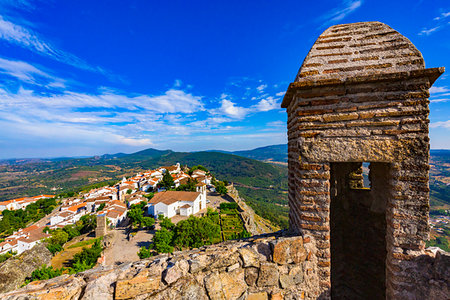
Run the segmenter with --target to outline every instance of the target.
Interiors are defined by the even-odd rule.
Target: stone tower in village
[[[322,291],[331,288],[331,297],[338,299],[414,299],[408,297],[416,294],[418,288],[410,277],[417,266],[409,261],[423,250],[429,234],[428,216],[429,210],[429,167],[428,106],[429,89],[445,68],[426,69],[422,55],[408,39],[385,24],[377,21],[333,26],[324,31],[313,45],[298,73],[295,82],[291,83],[283,100],[282,107],[288,110],[289,188],[290,228],[297,232],[313,236],[317,240],[319,277]],[[362,168],[364,162],[368,164],[370,185],[364,186]]]

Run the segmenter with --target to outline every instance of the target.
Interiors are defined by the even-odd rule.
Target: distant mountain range
[[[0,161],[0,201],[25,196],[31,196],[43,193],[52,193],[56,194],[79,189],[88,185],[107,181],[113,182],[125,176],[129,176],[143,170],[150,169],[165,165],[171,165],[179,162],[183,165],[191,166],[200,164],[206,167],[221,180],[227,180],[235,183],[241,193],[250,203],[257,213],[284,227],[287,223],[287,169],[286,165],[269,164],[263,162],[287,162],[287,144],[266,146],[244,151],[224,151],[176,152],[169,150],[146,149],[132,154],[118,153],[82,158],[24,159],[13,159]],[[432,207],[443,208],[450,208],[450,150],[431,150],[431,168],[430,173],[431,201]]]

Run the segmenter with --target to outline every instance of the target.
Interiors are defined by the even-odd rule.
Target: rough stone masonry
[[[282,104],[288,115],[290,233],[283,232],[213,245],[107,268],[101,267],[74,275],[66,275],[46,281],[32,283],[19,290],[0,295],[2,299],[262,299],[448,299],[450,294],[450,256],[447,252],[434,254],[423,249],[429,233],[428,216],[429,209],[428,162],[429,157],[428,118],[429,88],[443,72],[443,68],[426,69],[421,54],[409,40],[388,26],[378,21],[331,26],[318,38],[302,65],[295,82],[291,83]],[[368,166],[370,185],[363,179]]]

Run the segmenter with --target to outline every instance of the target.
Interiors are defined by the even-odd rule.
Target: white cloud
[[[279,104],[276,99],[275,99],[272,97],[267,97],[266,99],[262,99],[259,103],[251,107],[254,109],[261,112],[267,111],[279,108]]]
[[[286,92],[279,92],[275,94],[275,95],[279,97],[284,96]]]
[[[448,121],[443,121],[431,123],[430,126],[432,128],[436,128],[440,127],[443,128],[450,129],[450,120],[446,120]]]
[[[222,114],[232,118],[240,119],[244,118],[247,114],[248,113],[248,109],[246,108],[237,106],[236,104],[231,101],[226,99],[222,99],[221,102],[221,107],[217,109],[212,113],[215,113]]]
[[[450,89],[446,88],[448,87],[444,87],[432,86],[429,91],[429,92],[433,94],[434,93],[441,93],[450,92]]]
[[[428,29],[424,28],[421,32],[420,31],[418,35],[425,35],[427,36],[431,34],[440,28],[440,26],[437,26],[430,29]]]
[[[0,73],[8,75],[26,83],[37,84],[39,78],[44,78],[51,81],[47,84],[52,87],[56,87],[60,88],[65,87],[64,80],[51,75],[39,69],[34,66],[22,61],[17,61],[4,59],[0,57]]]
[[[63,51],[56,48],[48,42],[42,41],[44,40],[31,30],[4,19],[4,17],[0,15],[0,38],[8,42],[29,50],[36,53],[53,59],[60,62],[82,69],[102,73],[107,75],[106,71],[99,67],[95,67],[90,65],[81,59],[69,53]]]
[[[362,0],[344,0],[341,5],[341,6],[326,13],[319,18],[321,22],[325,21],[322,26],[326,26],[330,24],[341,20],[345,18],[345,17],[353,12],[361,6],[363,2]]]
[[[258,90],[258,92],[262,93],[267,87],[267,85],[265,84],[261,84],[263,85],[259,85],[256,89]]]
[[[445,13],[441,13],[441,15],[437,17],[436,16],[433,20],[437,21],[443,19],[444,19],[450,16],[450,12],[443,12]]]
[[[450,101],[450,98],[443,98],[439,99],[435,99],[429,101],[432,103],[434,103],[445,102]]]

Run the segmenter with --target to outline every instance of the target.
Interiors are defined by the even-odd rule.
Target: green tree
[[[102,211],[105,207],[107,205],[105,203],[101,203],[97,209],[96,208],[96,212]]]
[[[142,259],[147,258],[152,256],[152,251],[153,253],[152,249],[144,247],[141,247],[138,253],[137,253],[140,259]]]
[[[228,191],[226,187],[223,183],[224,182],[221,182],[215,186],[216,192],[222,195],[228,194],[227,193]]]
[[[80,272],[91,268],[95,266],[99,257],[100,257],[103,250],[100,243],[100,239],[99,239],[94,242],[94,243],[91,248],[83,248],[82,252],[78,253],[75,254],[72,260],[72,271],[76,272]]]
[[[186,184],[183,184],[177,187],[176,190],[179,191],[196,191],[196,184],[199,182],[195,179],[188,178],[188,180]]]
[[[129,194],[133,193],[132,192],[131,188],[130,190],[129,188],[126,193]]]
[[[162,179],[160,183],[158,184],[162,187],[169,189],[174,185],[174,181],[170,173],[171,172],[166,171],[164,174]]]
[[[83,233],[87,233],[93,231],[96,227],[97,226],[96,215],[92,214],[92,215],[83,215],[77,223],[77,228],[83,235]]]
[[[174,230],[174,240],[173,245],[182,248],[195,248],[200,247],[206,244],[211,244],[220,239],[220,226],[216,223],[212,221],[209,217],[203,217],[199,218],[194,216],[190,216],[187,220],[184,220],[178,223]]]
[[[127,216],[130,220],[133,226],[137,226],[137,224],[140,228],[142,226],[143,218],[143,211],[140,209],[136,207],[131,209],[127,212]]]
[[[80,235],[80,231],[78,230],[77,226],[73,225],[66,225],[65,227],[64,225],[63,231],[67,233],[68,235],[68,239],[70,240]]]
[[[149,228],[153,226],[155,223],[155,222],[154,218],[150,217],[143,217],[142,222],[143,227]]]
[[[173,233],[165,228],[161,228],[161,230],[156,231],[156,232],[153,238],[153,245],[155,250],[159,253],[172,253],[174,249],[171,245],[173,236]]]
[[[170,219],[162,215],[159,215],[158,217],[159,223],[161,227],[166,229],[168,230],[172,230],[175,226]]]
[[[57,244],[62,245],[68,241],[69,236],[65,231],[58,229],[53,232],[51,237],[49,238],[49,242],[52,244]]]

